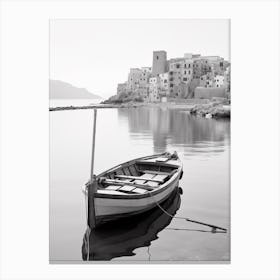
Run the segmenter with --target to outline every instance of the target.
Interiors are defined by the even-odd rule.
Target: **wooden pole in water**
[[[94,163],[95,145],[96,125],[97,113],[97,109],[94,109],[94,116],[93,129],[92,148],[91,168],[90,171],[90,182],[88,185],[88,226],[93,230],[96,226],[95,207],[94,200],[94,195],[97,189],[97,186],[96,177],[94,174]]]
[[[95,147],[95,143],[96,127],[96,123],[97,113],[97,109],[94,109],[94,117],[93,130],[92,147],[92,153],[91,164],[90,177],[91,181],[93,180],[94,172],[94,161]]]

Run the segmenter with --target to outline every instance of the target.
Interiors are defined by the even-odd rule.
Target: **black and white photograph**
[[[56,0],[0,0],[0,212],[0,280],[144,280],[280,280],[280,178],[279,174],[280,166],[280,2],[276,0],[199,0]]]
[[[129,20],[59,19],[50,21],[50,78],[49,82],[50,152],[50,192],[49,263],[108,261],[123,263],[138,262],[142,263],[159,262],[230,263],[230,115],[231,109],[230,64],[230,19],[171,19]]]

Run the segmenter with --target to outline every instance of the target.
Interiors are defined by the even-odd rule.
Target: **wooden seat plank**
[[[125,186],[122,186],[117,190],[122,191],[130,192],[136,188],[136,187],[128,185],[123,185]]]
[[[120,175],[116,175],[115,177],[123,179],[128,179],[142,181],[152,181],[156,182],[161,183],[164,181],[159,179],[150,178],[148,177],[153,177],[156,175],[152,174],[147,174],[149,175],[153,175],[151,176],[132,176]],[[161,175],[159,176],[164,176],[162,175]]]
[[[147,173],[144,174],[140,176],[138,176],[142,179],[152,179],[154,176],[154,174],[145,174]],[[136,179],[134,182],[138,184],[141,183],[143,183],[143,180]]]
[[[110,179],[106,179],[102,181],[102,184],[107,185],[117,185],[122,186],[127,185],[134,186],[138,188],[142,188],[148,190],[152,190],[155,188],[151,186],[149,186],[148,182],[147,184],[132,182],[125,182],[121,180],[114,180]]]
[[[137,187],[138,188],[135,188],[132,192],[134,193],[143,194],[147,192],[147,190],[146,189],[142,189]]]
[[[159,185],[159,183],[155,182],[148,182],[143,184],[149,184],[149,186],[154,187],[158,187]]]
[[[107,190],[117,190],[122,187],[120,186],[112,185],[108,185],[110,186],[106,187]]]
[[[168,177],[168,175],[164,175],[161,174],[157,175],[154,177],[153,178],[154,180],[158,180],[163,181]]]

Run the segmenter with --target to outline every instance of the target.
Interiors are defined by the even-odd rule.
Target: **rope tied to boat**
[[[167,215],[171,217],[171,218],[184,220],[189,222],[196,223],[202,225],[207,226],[212,228],[212,233],[216,233],[217,228],[218,229],[224,231],[226,234],[227,230],[225,228],[210,224],[197,221],[190,219],[186,217],[180,217],[173,215],[168,212],[156,201],[151,193],[152,192],[148,192],[150,196],[154,201],[157,206]]]

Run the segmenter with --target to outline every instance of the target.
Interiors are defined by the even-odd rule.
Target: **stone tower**
[[[153,54],[153,60],[152,71],[152,75],[157,75],[163,73],[165,73],[167,69],[166,70],[167,60],[167,55],[166,51],[161,50],[159,51],[154,51]]]

